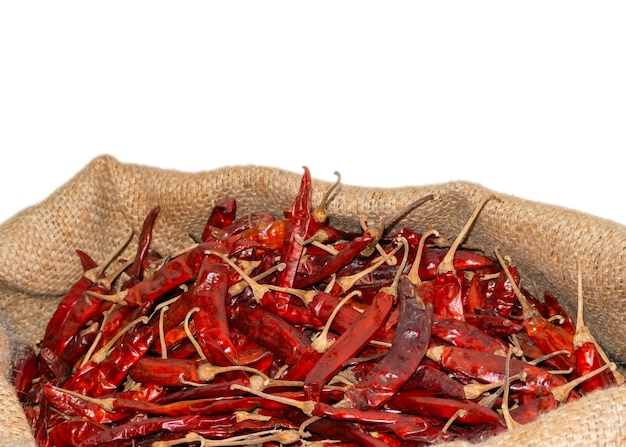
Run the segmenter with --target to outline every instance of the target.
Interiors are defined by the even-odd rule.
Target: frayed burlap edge
[[[238,215],[268,209],[278,216],[290,207],[302,174],[259,166],[234,166],[192,173],[121,163],[106,154],[95,159],[80,172],[41,203],[25,210],[0,225],[0,316],[10,340],[9,351],[22,343],[35,343],[40,337],[59,297],[81,273],[75,250],[79,248],[100,260],[116,247],[130,228],[138,231],[147,212],[156,205],[161,206],[152,244],[163,253],[173,252],[190,244],[189,232],[200,233],[213,203],[227,195],[237,198]],[[626,316],[624,281],[626,242],[626,227],[573,210],[525,200],[491,191],[477,184],[460,181],[443,184],[396,188],[382,188],[342,185],[330,205],[333,224],[358,230],[360,217],[373,226],[388,221],[407,204],[430,193],[435,198],[409,214],[396,226],[407,226],[421,232],[434,228],[450,239],[454,238],[482,196],[495,195],[482,211],[467,242],[483,246],[490,255],[496,246],[519,266],[524,285],[532,290],[549,290],[559,298],[570,313],[576,312],[576,261],[580,260],[585,276],[584,285],[586,323],[614,360],[626,360],[626,347],[622,341]],[[561,428],[582,436],[561,444],[558,436],[549,439],[552,445],[594,445],[583,441],[587,435],[604,441],[597,445],[613,445],[612,431],[592,432],[594,427],[579,423],[580,414],[569,418],[569,404],[556,413]],[[610,422],[620,423],[621,410],[626,404],[623,393],[602,393],[584,399],[579,403]],[[0,435],[15,433],[20,424],[0,411],[1,421],[10,421],[10,428],[0,422]],[[538,436],[532,424],[515,432],[515,436],[526,437],[530,446]],[[318,204],[330,183],[315,180],[314,201]],[[499,435],[490,445],[506,445]],[[4,388],[0,393],[15,398]]]

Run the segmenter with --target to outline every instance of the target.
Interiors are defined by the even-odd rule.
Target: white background
[[[0,222],[49,195],[99,154],[112,154],[117,160],[194,172],[238,164],[268,165],[300,172],[305,164],[315,177],[334,181],[333,171],[341,171],[343,183],[370,186],[399,186],[470,180],[504,193],[572,208],[626,224],[626,177],[621,156],[626,146],[626,4],[622,2],[481,1],[445,2],[275,2],[133,2],[16,2],[0,2]]]

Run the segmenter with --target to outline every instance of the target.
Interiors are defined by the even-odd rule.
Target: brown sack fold
[[[130,226],[138,233],[148,211],[158,204],[161,208],[153,237],[153,247],[162,252],[174,252],[189,245],[189,232],[200,234],[213,204],[221,198],[232,196],[237,199],[238,215],[268,209],[277,216],[290,207],[299,185],[302,173],[257,166],[235,166],[193,173],[122,163],[105,154],[95,159],[44,201],[19,213],[0,225],[0,421],[0,446],[35,446],[27,422],[9,382],[12,361],[20,345],[37,343],[60,298],[82,272],[75,250],[84,250],[97,260],[103,260],[124,238]],[[495,247],[514,260],[522,275],[522,283],[555,294],[568,312],[576,314],[577,280],[576,261],[580,259],[584,273],[585,319],[592,332],[615,363],[626,363],[626,275],[626,227],[577,211],[500,194],[468,181],[442,184],[395,188],[341,186],[329,208],[332,224],[358,230],[361,216],[374,225],[393,215],[410,202],[431,193],[435,199],[419,207],[398,224],[420,232],[435,229],[451,240],[456,236],[482,197],[494,193],[500,200],[491,200],[480,214],[466,242],[483,246],[491,256]],[[549,444],[553,447],[601,445],[612,446],[626,445],[626,388],[598,392],[555,410],[532,423],[484,442],[485,446],[529,446]],[[330,183],[313,180],[314,202],[318,204]],[[456,442],[449,445],[470,445]]]

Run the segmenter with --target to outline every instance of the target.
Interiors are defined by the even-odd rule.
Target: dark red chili
[[[214,206],[205,225],[201,238],[203,241],[207,241],[211,238],[213,229],[223,229],[232,224],[236,216],[237,207],[235,198],[228,197],[217,202]]]
[[[491,353],[452,346],[439,346],[429,350],[431,358],[438,362],[445,370],[465,379],[473,379],[483,383],[491,383],[501,381],[505,378],[506,357]],[[553,375],[547,370],[538,366],[532,365],[522,360],[513,358],[510,362],[510,371],[511,375],[526,373],[526,380],[511,381],[510,388],[515,391],[522,391],[538,395],[544,395],[550,392],[553,388],[566,383],[565,379],[558,375]]]
[[[415,286],[406,276],[402,276],[398,282],[399,319],[391,347],[384,356],[375,365],[365,377],[346,391],[346,396],[357,408],[378,408],[391,398],[409,379],[416,371],[425,355],[429,345],[433,321],[433,314],[434,310],[432,302],[424,302],[417,292]]]
[[[450,398],[424,396],[407,391],[398,393],[391,398],[387,404],[389,408],[401,411],[410,414],[416,414],[425,417],[432,417],[445,420],[446,421],[453,417],[460,423],[472,425],[503,425],[503,420],[496,411],[483,405],[467,400],[461,400]]]
[[[397,291],[391,288],[386,288],[379,292],[372,303],[363,313],[360,319],[356,322],[335,341],[309,371],[304,381],[304,386],[309,398],[313,400],[318,400],[323,386],[341,369],[344,362],[355,355],[369,343],[373,336],[383,325],[391,310],[396,298]]]
[[[161,207],[157,206],[152,208],[145,218],[143,224],[139,237],[139,241],[134,260],[128,271],[130,278],[126,283],[125,287],[133,285],[143,280],[145,267],[145,261],[151,244],[154,225]]]

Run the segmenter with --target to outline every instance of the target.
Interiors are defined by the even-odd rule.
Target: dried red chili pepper
[[[452,346],[439,346],[429,349],[429,357],[438,363],[449,372],[464,378],[477,380],[483,383],[501,382],[505,376],[506,358],[501,355]],[[510,368],[512,375],[526,373],[526,380],[513,382],[510,386],[512,390],[521,391],[538,395],[544,395],[550,392],[553,388],[565,384],[566,380],[560,376],[551,374],[548,370],[525,362],[518,359],[511,359]]]
[[[302,289],[308,287],[326,280],[334,273],[347,264],[370,244],[374,241],[373,235],[367,231],[361,236],[353,239],[341,250],[335,255],[326,260],[323,264],[319,265],[311,274],[304,276],[299,274],[294,281],[294,287]]]
[[[584,376],[595,371],[609,363],[606,355],[598,344],[588,328],[585,324],[583,314],[584,300],[582,284],[582,271],[578,263],[578,305],[577,320],[573,339],[575,362],[575,372],[578,377]],[[624,378],[618,371],[606,371],[598,375],[587,380],[580,385],[580,391],[584,394],[600,389],[605,389],[619,383],[620,385],[624,383]]]
[[[432,335],[453,345],[467,348],[495,353],[504,354],[508,349],[508,345],[500,338],[492,337],[470,323],[447,316],[435,315],[432,330]]]
[[[258,304],[264,309],[276,315],[288,323],[298,326],[302,326],[310,328],[320,328],[323,324],[313,313],[298,300],[294,300],[277,298],[275,291],[282,291],[286,288],[278,287],[274,288],[269,285],[261,284],[248,276],[229,260],[222,256],[224,260],[230,264],[231,268],[236,269],[249,286],[255,301]]]
[[[139,241],[134,260],[128,270],[129,280],[125,282],[124,288],[135,284],[143,280],[144,276],[145,262],[151,243],[153,230],[155,222],[160,210],[159,205],[150,210],[144,219],[141,231],[139,235]]]
[[[238,355],[230,335],[230,330],[226,308],[226,303],[228,291],[228,276],[229,266],[218,256],[206,255],[200,268],[197,279],[193,286],[194,294],[194,307],[200,309],[194,314],[195,334],[199,344],[207,357],[217,365],[236,365]]]
[[[487,202],[492,199],[492,196],[487,196],[481,200],[447,252],[445,256],[441,261],[437,268],[437,273],[434,279],[434,295],[435,313],[439,315],[447,316],[461,320],[464,320],[465,307],[463,297],[463,292],[464,276],[462,272],[457,272],[454,263],[455,254],[482,209]]]
[[[125,379],[128,371],[150,348],[156,337],[155,333],[150,326],[140,326],[127,331],[118,341],[104,360],[98,363],[91,361],[87,362],[77,373],[64,384],[64,388],[94,397],[101,396],[116,390]]]
[[[397,291],[400,311],[398,324],[390,349],[363,379],[346,391],[346,396],[357,408],[378,408],[390,399],[409,379],[416,371],[425,355],[429,345],[433,321],[434,306],[432,302],[424,302],[417,292],[415,286],[406,276],[402,276],[399,280]]]
[[[465,321],[470,324],[480,329],[484,332],[493,337],[498,338],[508,337],[523,331],[523,326],[513,320],[501,316],[501,315],[494,312],[480,310],[479,312],[474,314],[468,313],[465,314]]]
[[[307,371],[309,362],[314,362],[319,356],[311,346],[311,341],[303,332],[273,313],[258,307],[253,308],[245,305],[236,305],[231,308],[230,320],[233,325],[257,343],[272,352],[280,361],[289,366],[287,373],[290,380],[300,380]]]
[[[83,440],[79,447],[94,447],[103,445],[107,445],[116,441],[133,439],[164,431],[178,433],[182,432],[195,431],[206,433],[211,433],[217,437],[225,437],[233,434],[233,429],[236,425],[236,414],[232,414],[210,416],[198,415],[191,415],[179,417],[166,416],[149,418],[144,420],[135,420],[118,425],[112,425],[101,431],[88,436]]]
[[[307,430],[322,437],[324,439],[339,440],[356,446],[367,447],[389,447],[389,444],[369,433],[359,426],[350,422],[334,421],[322,418],[314,421],[307,426]]]
[[[573,334],[566,329],[550,322],[548,319],[541,315],[539,311],[529,304],[528,300],[514,281],[510,274],[509,269],[505,268],[503,270],[507,275],[518,299],[523,311],[522,322],[525,331],[539,349],[545,354],[564,351],[570,352],[570,356],[562,354],[552,357],[551,362],[557,365],[560,369],[564,370],[573,369],[575,365],[574,347],[573,340]],[[505,266],[504,261],[500,255],[498,248],[494,249],[500,263]]]
[[[368,344],[372,337],[383,325],[391,310],[397,295],[397,284],[393,284],[389,287],[381,289],[370,306],[364,311],[360,319],[356,322],[337,339],[314,365],[305,377],[304,386],[309,398],[313,400],[318,400],[323,386],[341,369],[344,362],[355,355]]]
[[[201,236],[202,241],[208,241],[211,237],[213,229],[223,229],[232,224],[236,216],[237,207],[235,198],[231,197],[227,197],[217,202],[213,207],[205,226]]]
[[[551,320],[557,318],[560,320],[559,323],[562,327],[573,333],[575,332],[576,326],[572,318],[560,304],[556,296],[548,291],[544,291],[544,304],[548,313],[547,317]]]
[[[456,399],[466,399],[464,385],[460,382],[451,377],[436,364],[429,359],[425,358],[411,378],[405,384],[399,392],[410,391],[417,389],[424,390],[439,395]]]
[[[492,310],[506,318],[510,317],[514,307],[517,302],[517,298],[512,281],[519,287],[520,280],[520,276],[516,266],[512,265],[503,266],[503,269],[508,269],[508,275],[504,270],[500,272],[495,281],[494,289],[489,299],[488,308]]]
[[[15,364],[12,369],[12,373],[11,382],[20,401],[24,402],[28,393],[32,386],[33,380],[37,377],[39,373],[37,356],[33,349],[29,346],[25,346],[19,349],[19,353],[15,355],[17,359]]]
[[[429,396],[424,396],[407,391],[398,393],[391,398],[388,403],[389,408],[401,411],[406,413],[441,419],[446,421],[454,417],[459,423],[471,425],[503,425],[503,421],[497,412],[487,407],[471,401]]]
[[[107,428],[104,424],[100,424],[84,420],[66,420],[51,428],[47,434],[46,444],[39,444],[57,447],[71,447],[80,446],[83,441],[89,437],[95,436],[98,433],[103,431]]]

